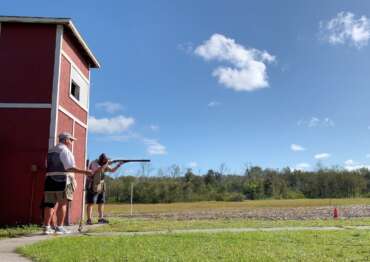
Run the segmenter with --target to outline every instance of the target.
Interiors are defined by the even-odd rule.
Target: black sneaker
[[[87,225],[92,225],[93,224],[91,219],[87,219],[86,224]]]
[[[108,224],[109,222],[109,221],[103,218],[102,218],[98,220],[98,223],[101,224]]]

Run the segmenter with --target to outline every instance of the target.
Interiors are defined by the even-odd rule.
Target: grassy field
[[[8,238],[17,237],[40,231],[40,227],[36,225],[24,225],[24,226],[0,228],[0,239],[4,238]]]
[[[339,220],[330,219],[326,220],[321,219],[309,220],[267,220],[245,219],[212,219],[190,220],[178,220],[156,219],[111,219],[110,224],[88,230],[88,232],[132,232],[155,231],[170,231],[179,229],[183,230],[190,229],[202,229],[225,228],[241,228],[252,227],[256,228],[277,227],[310,226],[336,226],[340,227],[349,226],[370,226],[370,218],[337,219]]]
[[[240,210],[254,208],[273,208],[306,207],[334,206],[357,205],[370,205],[370,198],[349,198],[345,199],[305,199],[283,200],[258,200],[238,202],[218,202],[214,201],[210,202],[199,202],[181,203],[159,204],[135,204],[133,209],[134,213],[146,214],[165,213],[179,212],[196,211],[211,211],[234,210]],[[105,209],[106,213],[112,216],[119,214],[130,214],[130,204],[107,204]]]
[[[370,230],[358,230],[347,228],[345,230],[331,231],[287,231],[273,232],[207,233],[160,234],[127,236],[85,236],[59,237],[21,248],[17,251],[37,261],[170,261],[349,261],[370,261]],[[275,200],[270,200],[235,202],[207,202],[160,204],[134,204],[134,217],[126,217],[130,212],[130,206],[125,204],[106,204],[106,213],[110,216],[111,224],[89,230],[89,232],[122,232],[167,231],[193,229],[241,228],[252,227],[258,228],[275,227],[316,226],[336,226],[340,227],[362,225],[370,226],[370,218],[332,219],[318,219],[290,220],[227,218],[217,217],[213,219],[160,219],[150,216],[150,214],[169,213],[179,213],[213,211],[221,212],[257,209],[261,208],[269,212],[281,208],[321,207],[328,206],[370,205],[370,199],[360,198],[361,199]],[[149,214],[145,217],[135,216],[135,214]]]
[[[370,231],[344,230],[346,231],[329,231],[271,232],[227,233],[207,234],[203,233],[135,236],[115,237],[72,237],[58,238],[51,240],[43,241],[33,245],[20,248],[19,252],[37,261],[61,262],[66,261],[154,261],[366,261],[370,260]]]

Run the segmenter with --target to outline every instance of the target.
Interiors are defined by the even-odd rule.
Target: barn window
[[[70,96],[77,104],[83,108],[83,109],[88,110],[89,90],[89,84],[88,80],[84,77],[82,75],[72,64],[71,70],[70,89]]]
[[[72,80],[71,87],[71,95],[79,101],[80,99],[80,87],[73,81]]]

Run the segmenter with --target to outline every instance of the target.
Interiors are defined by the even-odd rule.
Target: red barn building
[[[69,18],[10,17],[0,16],[0,167],[0,225],[26,223],[41,223],[41,213],[40,206],[43,196],[43,187],[45,176],[45,163],[48,149],[57,143],[58,134],[63,131],[68,131],[78,139],[74,144],[72,149],[75,156],[76,164],[79,168],[85,168],[87,144],[87,125],[89,106],[90,68],[100,68],[99,63]],[[74,195],[74,200],[69,207],[67,220],[71,223],[79,222],[82,200],[83,175],[76,174],[78,187]]]

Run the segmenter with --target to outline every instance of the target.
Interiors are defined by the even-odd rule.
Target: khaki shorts
[[[72,184],[68,184],[66,187],[65,191],[57,191],[53,192],[53,191],[44,192],[44,203],[49,203],[54,204],[65,200],[69,200],[69,201],[73,200],[73,192],[74,192]]]

